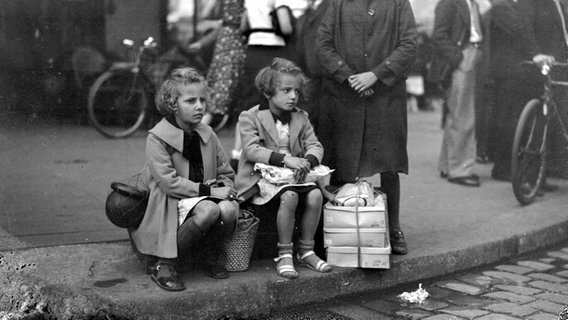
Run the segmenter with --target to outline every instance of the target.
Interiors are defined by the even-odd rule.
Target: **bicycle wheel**
[[[107,71],[100,76],[94,83],[89,91],[88,100],[88,109],[90,121],[93,125],[100,133],[109,138],[121,138],[129,136],[133,133],[141,126],[145,119],[148,107],[148,98],[146,92],[146,86],[143,79],[138,75],[132,72],[126,71]]]
[[[515,197],[521,204],[526,205],[533,202],[544,177],[546,162],[546,150],[548,125],[547,118],[543,111],[544,107],[543,101],[538,99],[533,99],[526,104],[522,112],[517,125],[512,150],[512,184]]]

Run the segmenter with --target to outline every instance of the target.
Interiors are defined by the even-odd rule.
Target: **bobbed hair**
[[[300,67],[293,62],[283,58],[275,57],[269,66],[265,67],[259,71],[255,79],[255,86],[260,93],[268,97],[273,97],[276,91],[276,87],[279,83],[282,74],[288,74],[294,76],[299,82],[299,86],[301,90],[304,95],[304,85],[307,83],[308,79],[303,72]]]
[[[172,114],[177,102],[177,100],[180,95],[180,87],[196,83],[202,85],[207,88],[207,84],[205,78],[196,69],[189,67],[185,67],[179,68],[173,70],[168,77],[162,84],[156,94],[155,99],[156,107],[162,116],[168,116]],[[207,102],[209,102],[210,93],[208,88],[207,91]]]

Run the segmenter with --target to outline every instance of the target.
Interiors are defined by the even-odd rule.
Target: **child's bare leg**
[[[235,201],[229,201],[223,200],[218,205],[220,209],[220,219],[223,225],[222,229],[223,233],[232,234],[235,229],[235,227],[238,215],[239,207],[238,203]]]
[[[306,199],[305,210],[302,219],[301,231],[302,231],[301,237],[299,241],[299,248],[297,258],[301,261],[303,265],[313,270],[320,272],[328,272],[332,270],[332,268],[329,264],[318,257],[313,250],[315,241],[314,240],[315,233],[319,223],[321,213],[323,198],[322,192],[318,189],[314,189],[306,195]]]
[[[193,215],[187,219],[177,230],[178,256],[182,256],[188,252],[194,243],[199,240],[202,236],[218,219],[220,211],[218,205],[211,201],[204,200],[198,203],[193,209]]]
[[[196,205],[193,210],[195,222],[204,230],[208,230],[219,218],[220,214],[220,209],[218,205],[214,202],[207,200],[203,200]]]
[[[285,191],[280,197],[280,203],[277,215],[277,225],[279,242],[278,243],[278,251],[279,257],[274,260],[278,263],[276,266],[278,275],[290,279],[296,278],[298,274],[293,265],[293,246],[292,239],[295,220],[295,213],[298,202],[298,193],[291,191]]]
[[[322,192],[318,189],[311,190],[306,196],[305,209],[302,217],[301,226],[301,240],[314,240],[315,233],[318,226],[321,214],[323,199]]]
[[[280,203],[277,215],[277,224],[279,243],[283,244],[287,244],[292,242],[292,238],[293,234],[295,219],[295,213],[298,203],[298,194],[293,191],[285,191],[280,197]]]

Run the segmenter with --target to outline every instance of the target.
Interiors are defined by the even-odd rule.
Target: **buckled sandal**
[[[287,254],[282,254],[278,257],[273,259],[277,263],[276,267],[278,275],[284,278],[291,279],[297,278],[298,277],[298,273],[295,269],[293,263],[293,258],[292,254],[286,253]]]
[[[167,264],[157,264],[153,271],[151,275],[151,279],[162,289],[168,291],[181,291],[185,290],[183,282],[178,276],[175,270],[173,265]]]
[[[303,267],[305,267],[318,272],[325,273],[332,271],[332,266],[317,256],[314,251],[310,250],[301,255],[297,252],[297,259]]]

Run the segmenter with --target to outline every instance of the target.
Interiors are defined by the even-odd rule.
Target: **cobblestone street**
[[[397,296],[405,291],[413,291],[418,288],[418,284],[403,288],[396,292],[363,295],[347,300],[338,301],[321,306],[272,315],[271,320],[305,319],[369,320],[398,319],[442,320],[472,319],[481,320],[557,320],[559,314],[568,304],[568,247],[552,249],[480,269],[436,279],[421,285],[430,295],[422,304],[405,302]]]

